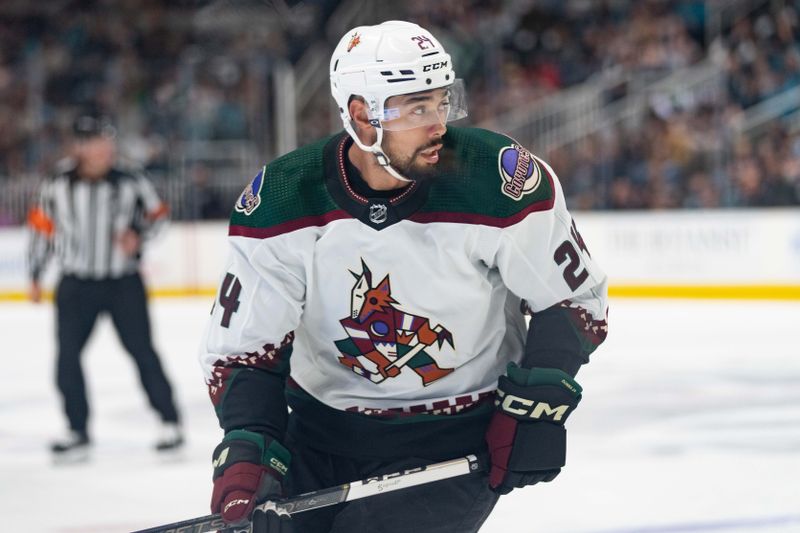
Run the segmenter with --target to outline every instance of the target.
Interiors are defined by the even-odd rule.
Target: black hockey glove
[[[214,451],[213,456],[214,471],[213,475],[214,485],[211,506],[212,513],[220,513],[224,521],[232,526],[245,526],[253,513],[253,533],[288,533],[290,529],[281,529],[281,523],[286,523],[288,517],[279,517],[275,510],[265,512],[259,511],[252,513],[256,504],[268,500],[276,499],[282,497],[282,482],[290,464],[291,455],[278,441],[254,432],[243,430],[235,430],[228,433]],[[256,519],[262,529],[256,529]]]
[[[277,509],[273,502],[268,502],[266,510],[258,509],[253,513],[251,533],[294,533],[294,528],[289,514],[285,511]]]
[[[486,436],[491,462],[489,481],[491,488],[499,494],[506,494],[515,488],[553,480],[564,466],[566,457],[566,431],[563,424],[580,401],[582,389],[568,374],[560,370],[544,368],[523,369],[512,363],[508,365],[507,376],[500,376],[495,404],[497,409],[489,425]]]

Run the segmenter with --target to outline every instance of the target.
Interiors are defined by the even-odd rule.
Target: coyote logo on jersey
[[[380,383],[386,379],[398,376],[406,366],[418,374],[426,386],[451,373],[454,369],[440,367],[427,351],[437,344],[440,350],[445,342],[454,348],[452,334],[441,325],[431,327],[429,319],[402,311],[393,305],[400,303],[392,298],[388,273],[375,287],[372,282],[372,274],[362,258],[362,273],[350,272],[357,279],[351,293],[351,317],[339,320],[348,335],[346,339],[334,341],[340,352],[339,362],[357,374],[375,383]]]

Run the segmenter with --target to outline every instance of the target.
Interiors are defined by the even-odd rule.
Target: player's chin
[[[438,173],[436,166],[427,165],[423,167],[419,165],[414,165],[396,169],[402,174],[402,175],[411,180],[417,182],[425,181],[434,177]]]
[[[413,181],[423,181],[431,178],[440,173],[440,167],[438,157],[434,162],[433,158],[423,158],[420,153],[416,153],[412,159],[404,164],[401,164],[396,167],[399,172]]]

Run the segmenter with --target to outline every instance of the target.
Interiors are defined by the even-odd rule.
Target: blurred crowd
[[[605,2],[545,0],[526,2],[470,2],[470,9],[463,9],[464,2],[448,1],[431,3],[425,0],[413,0],[407,4],[410,17],[434,32],[453,56],[459,72],[470,82],[469,86],[474,119],[480,121],[527,104],[533,100],[587,80],[604,69],[615,68],[643,71],[665,71],[689,65],[701,57],[703,2],[669,2],[663,1]]]
[[[335,5],[336,1],[316,1],[306,10],[293,10],[291,25],[284,19],[289,15],[259,3],[245,3],[233,10],[228,3],[191,1],[129,0],[67,1],[34,4],[9,0],[0,5],[0,176],[47,172],[59,156],[75,112],[93,107],[114,116],[125,149],[131,157],[154,169],[167,165],[170,149],[180,142],[195,140],[238,140],[260,136],[261,116],[251,116],[267,107],[269,87],[264,87],[265,74],[276,60],[296,60],[322,19]]]
[[[793,109],[786,120],[776,120],[752,135],[737,131],[744,112],[769,99],[800,87],[800,29],[798,24],[799,2],[768,2],[734,22],[729,30],[721,33],[703,50],[713,61],[723,66],[726,82],[724,88],[709,98],[683,102],[654,102],[646,119],[634,128],[616,127],[587,137],[575,146],[559,148],[546,155],[565,178],[565,189],[574,206],[584,209],[712,208],[734,206],[800,206],[800,95],[794,97]]]
[[[790,116],[755,135],[737,134],[733,126],[744,110],[800,85],[800,0],[741,2],[752,7],[710,36],[707,6],[700,0],[439,0],[411,0],[392,4],[391,17],[417,21],[442,39],[470,92],[470,123],[477,124],[508,113],[614,69],[653,79],[710,57],[725,69],[727,84],[715,99],[668,107],[654,105],[642,124],[618,126],[542,154],[557,169],[574,209],[673,208],[800,205],[800,121]],[[228,199],[213,195],[217,172],[186,155],[193,142],[249,140],[265,156],[274,148],[274,97],[270,77],[279,64],[296,64],[314,44],[335,45],[324,28],[341,1],[197,0],[70,0],[34,5],[17,0],[7,0],[0,7],[0,179],[40,179],[64,153],[67,128],[76,110],[90,105],[108,111],[116,120],[124,153],[158,175],[174,173],[176,156],[191,160],[182,176],[194,191],[180,199],[193,204],[179,212],[189,218],[224,216]],[[300,111],[299,144],[339,129],[325,88]]]
[[[680,111],[663,118],[652,112],[642,125],[633,130],[616,128],[589,136],[578,145],[551,150],[546,156],[561,177],[568,203],[576,209],[644,209],[795,206],[800,204],[800,130],[789,133],[785,127],[776,125],[755,139],[739,135],[726,141],[717,124],[721,122],[711,107],[705,106],[698,109]]]

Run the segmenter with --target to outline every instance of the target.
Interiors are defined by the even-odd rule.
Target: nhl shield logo
[[[369,210],[369,219],[372,223],[376,224],[380,224],[384,223],[387,219],[388,213],[388,207],[384,204],[371,204]]]
[[[261,203],[260,194],[263,184],[266,167],[264,167],[253,179],[250,184],[246,187],[242,194],[237,201],[235,205],[235,211],[244,214],[248,216],[252,214]]]

